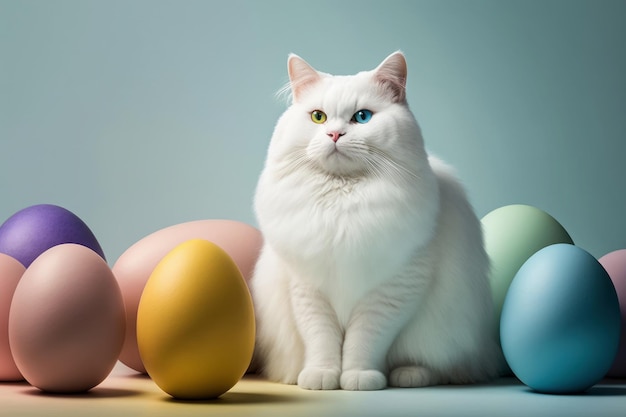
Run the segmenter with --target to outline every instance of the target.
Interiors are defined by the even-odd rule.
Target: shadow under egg
[[[164,401],[172,403],[197,404],[208,404],[228,406],[231,405],[255,405],[266,404],[293,403],[307,401],[301,397],[277,394],[259,393],[233,392],[228,392],[217,398],[211,399],[200,399],[196,400],[188,399],[182,399],[171,397],[164,398]]]

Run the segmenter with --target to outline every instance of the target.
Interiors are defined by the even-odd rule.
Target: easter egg
[[[600,381],[611,367],[617,351],[620,329],[620,313],[617,295],[610,278],[602,266],[592,255],[580,248],[569,244],[555,244],[539,250],[526,261],[517,273],[511,284],[503,306],[500,328],[502,349],[511,370],[521,381],[536,391],[547,393],[576,393],[584,391]]]
[[[110,269],[102,257],[90,249],[79,244],[62,244],[50,248],[34,260],[24,273],[15,290],[9,316],[9,338],[10,346],[17,368],[30,384],[44,391],[59,393],[70,393],[87,391],[104,380],[114,367],[122,346],[125,328],[125,316],[121,292]]]
[[[94,235],[85,223],[78,217],[67,209],[55,205],[41,204],[28,207],[19,211],[6,220],[0,227],[0,252],[8,255],[20,261],[26,268],[42,253],[53,246],[65,243],[75,243],[88,247],[97,253],[104,259],[105,257],[103,251]]]
[[[505,297],[514,276],[525,261],[536,252],[546,246],[557,243],[573,243],[572,239],[560,223],[547,213],[537,208],[526,205],[509,205],[493,210],[481,219],[484,236],[485,249],[490,259],[490,282],[496,318],[496,334]]]
[[[620,306],[621,316],[621,325],[620,340],[617,354],[614,363],[606,376],[617,378],[626,378],[626,249],[622,249],[606,254],[599,259],[600,264],[604,267],[611,279],[616,290]]]
[[[234,386],[244,374],[251,361],[254,346],[255,324],[252,300],[247,286],[236,264],[225,251],[212,242],[200,239],[193,239],[178,245],[158,263],[145,286],[138,309],[137,324],[137,338],[140,354],[148,374],[161,389],[173,397],[181,399],[201,399],[216,398]]]
[[[198,220],[171,226],[152,233],[134,244],[121,255],[113,267],[113,271],[118,281],[123,294],[127,318],[127,329],[124,346],[120,358],[124,364],[140,372],[145,372],[145,368],[141,360],[137,346],[136,331],[136,322],[138,305],[144,286],[157,263],[170,251],[179,244],[195,238],[204,239],[215,243],[228,253],[237,265],[246,280],[251,278],[262,243],[261,233],[255,228],[237,221],[225,220]]]
[[[17,285],[25,270],[24,266],[21,263],[7,255],[0,253],[0,381],[16,381],[24,379],[15,364],[11,353],[8,336],[8,324],[10,307],[14,292]]]

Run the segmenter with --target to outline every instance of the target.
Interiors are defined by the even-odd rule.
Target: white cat
[[[406,62],[402,53],[395,52],[374,70],[350,76],[333,76],[317,71],[296,55],[289,56],[288,69],[293,101],[276,125],[255,197],[255,210],[265,241],[251,285],[257,317],[257,357],[267,378],[309,389],[377,390],[390,386],[413,387],[450,383],[472,383],[496,376],[502,356],[493,334],[493,312],[488,277],[488,259],[483,247],[481,226],[453,172],[441,162],[427,156],[419,127],[405,100]]]

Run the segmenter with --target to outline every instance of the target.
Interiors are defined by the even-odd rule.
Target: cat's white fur
[[[257,357],[267,378],[311,389],[375,390],[390,386],[413,387],[447,383],[468,383],[486,380],[496,375],[502,356],[493,334],[493,310],[487,274],[489,261],[483,247],[481,226],[451,168],[426,154],[420,129],[405,100],[406,61],[402,54],[396,51],[375,69],[350,76],[332,76],[317,71],[296,55],[290,56],[288,64],[293,101],[276,125],[255,196],[255,210],[265,241],[251,284],[257,319]],[[374,115],[368,123],[360,124],[350,120],[359,109],[370,109]],[[313,123],[310,112],[321,109],[328,117],[324,124]],[[336,143],[331,139],[332,132],[342,133]]]

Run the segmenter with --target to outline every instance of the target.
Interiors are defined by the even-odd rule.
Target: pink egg
[[[608,273],[612,281],[618,296],[620,306],[621,318],[621,327],[620,340],[617,354],[612,366],[607,375],[611,377],[622,378],[626,378],[626,249],[621,249],[609,253],[600,258],[599,261]]]
[[[216,244],[226,251],[235,262],[246,280],[251,278],[262,243],[261,233],[255,228],[241,222],[228,220],[200,220],[180,224],[164,228],[145,237],[126,250],[119,258],[113,267],[113,271],[118,281],[123,294],[126,311],[127,327],[125,340],[120,359],[123,363],[139,372],[145,373],[146,371],[139,354],[136,335],[136,324],[138,304],[144,287],[154,268],[161,259],[174,248],[185,241],[197,238],[208,240]]]
[[[11,353],[8,336],[8,328],[10,305],[17,285],[25,270],[24,266],[17,260],[7,255],[0,253],[0,381],[18,381],[24,379],[16,366]]]
[[[62,244],[49,249],[36,258],[24,273],[15,290],[9,316],[9,342],[17,368],[31,385],[45,391],[61,393],[83,392],[92,388],[104,380],[112,370],[120,353],[125,333],[125,317],[122,296],[116,280],[106,262],[93,250],[77,244]]]

